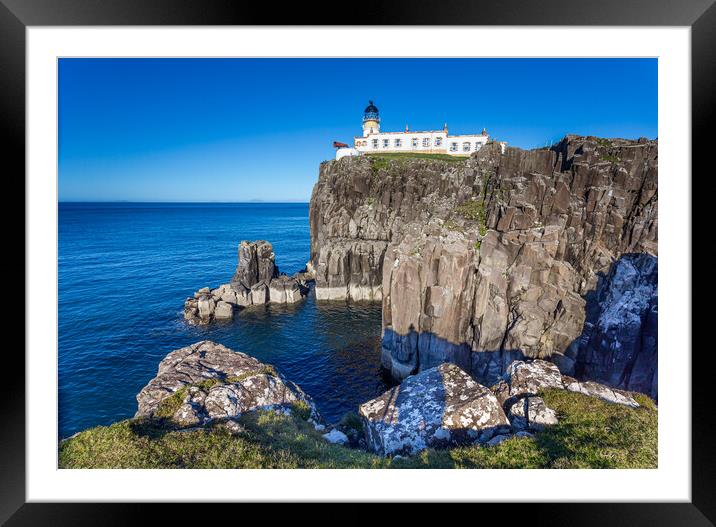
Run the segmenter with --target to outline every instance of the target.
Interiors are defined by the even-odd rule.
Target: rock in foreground
[[[160,363],[157,375],[137,394],[138,410],[135,417],[167,419],[180,426],[200,426],[213,420],[235,418],[246,412],[262,409],[288,409],[296,407],[308,408],[313,419],[319,419],[312,401],[299,387],[276,372],[272,366],[263,363],[254,358],[211,341],[202,341],[171,352]]]
[[[565,389],[569,391],[581,393],[585,395],[598,398],[611,403],[637,408],[639,404],[630,393],[612,388],[592,381],[579,381],[571,377],[561,374],[555,364],[542,360],[534,360],[532,361],[514,361],[508,367],[503,379],[492,388],[500,401],[511,413],[518,411],[518,417],[525,417],[526,414],[520,413],[514,403],[525,398],[534,398],[541,390],[552,389]],[[540,412],[537,405],[528,411]],[[539,405],[539,401],[535,400],[530,404]]]
[[[547,426],[557,425],[558,421],[555,411],[547,406],[541,397],[525,397],[512,405],[510,409],[509,414],[513,429],[518,430],[529,428],[540,430]]]
[[[509,431],[510,424],[498,400],[489,389],[477,383],[456,365],[446,363],[405,379],[402,384],[389,390],[379,397],[361,405],[359,412],[363,420],[368,447],[380,455],[414,454],[426,448],[447,446],[489,441],[493,436]]]

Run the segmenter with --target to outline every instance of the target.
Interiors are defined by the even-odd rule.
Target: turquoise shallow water
[[[243,310],[233,322],[197,328],[184,323],[182,315],[183,300],[199,288],[229,282],[235,267],[239,240],[268,239],[273,245],[280,270],[289,274],[302,269],[309,257],[308,204],[204,204],[59,203],[59,304],[58,309],[59,437],[65,437],[88,427],[107,424],[132,416],[136,410],[136,394],[156,373],[159,361],[172,350],[208,338],[272,364],[312,396],[326,420],[333,421],[386,389],[389,382],[380,367],[380,304],[316,303],[312,291],[304,302],[293,306],[270,306]]]

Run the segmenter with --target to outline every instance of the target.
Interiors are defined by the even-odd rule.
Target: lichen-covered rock
[[[537,395],[540,390],[555,388],[558,389],[563,389],[564,385],[558,368],[553,363],[541,360],[528,361],[530,362],[518,361],[511,363],[505,375],[505,380],[510,385],[509,394],[512,397],[522,397],[530,395]]]
[[[446,363],[407,378],[400,384],[376,398],[361,405],[359,411],[363,420],[367,443],[370,449],[381,455],[414,454],[428,447],[444,447],[452,445],[487,441],[499,433],[509,431],[510,424],[499,402],[490,390],[471,379],[469,375],[455,365]]]
[[[180,426],[198,426],[213,420],[234,418],[246,412],[262,409],[290,408],[296,404],[307,405],[314,420],[320,419],[313,402],[298,386],[284,378],[271,367],[254,358],[211,341],[203,341],[171,352],[160,362],[157,375],[137,394],[138,408],[135,417],[167,419]]]
[[[510,416],[526,417],[529,422],[529,416],[520,410],[519,404],[524,403],[538,405],[533,409],[536,413],[542,410],[543,401],[537,396],[541,390],[554,389],[564,389],[599,398],[608,402],[619,404],[635,408],[639,406],[638,402],[627,392],[609,387],[592,381],[579,381],[571,377],[562,375],[553,363],[541,360],[515,361],[509,365],[502,379],[491,388],[499,402],[508,412]],[[529,410],[526,406],[524,411]]]
[[[612,403],[619,404],[635,408],[640,406],[638,402],[627,392],[609,387],[592,381],[578,381],[572,377],[563,376],[565,389],[575,392],[598,398]]]
[[[509,410],[508,415],[514,429],[519,430],[529,429],[540,430],[547,426],[554,425],[558,423],[556,412],[552,409],[548,408],[541,397],[526,397],[514,403]]]

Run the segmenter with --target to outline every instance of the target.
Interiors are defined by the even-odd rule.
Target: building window
[[[436,137],[434,141],[434,143],[436,147],[440,147],[442,144],[442,138],[438,137]]]
[[[470,151],[470,143],[468,142],[464,142],[463,145],[463,151],[468,152]]]
[[[450,145],[450,151],[456,152],[458,149],[458,143],[454,142],[453,141]]]
[[[422,147],[425,148],[429,148],[430,144],[430,139],[428,138],[423,138],[422,141]]]
[[[476,143],[475,144],[475,151],[481,150],[480,149],[482,146],[483,145],[479,142],[478,142]]]
[[[379,148],[378,147],[378,139],[372,139],[372,147],[375,149]]]
[[[397,137],[394,141],[394,146],[398,148],[402,146],[402,139],[398,138]]]
[[[389,148],[389,139],[383,139],[383,148]]]
[[[413,137],[412,140],[412,146],[413,148],[417,148],[418,146],[418,139],[417,137]]]

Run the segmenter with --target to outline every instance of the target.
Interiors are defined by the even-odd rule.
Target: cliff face
[[[551,359],[566,373],[607,381],[620,388],[637,389],[655,395],[656,349],[657,162],[659,145],[653,141],[624,141],[569,136],[551,149],[526,151],[509,147],[503,155],[497,145],[488,145],[465,162],[402,158],[348,158],[324,163],[311,200],[311,260],[316,272],[317,299],[383,300],[383,363],[398,379],[444,362],[455,362],[483,384],[495,382],[511,361],[525,357]],[[649,255],[654,264],[622,262],[635,252]],[[636,283],[644,285],[634,292],[627,308],[623,306],[624,291]]]

